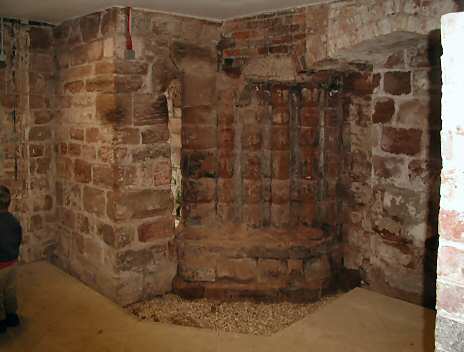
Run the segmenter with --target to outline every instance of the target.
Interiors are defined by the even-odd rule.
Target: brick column
[[[464,13],[447,14],[442,19],[442,42],[444,53],[442,60],[443,76],[443,92],[442,117],[443,121],[442,140],[442,151],[443,163],[441,193],[441,206],[439,223],[440,243],[438,259],[437,303],[436,350],[443,352],[464,351],[464,153],[464,115],[462,107],[462,96],[464,89],[464,48],[461,41],[464,36]]]

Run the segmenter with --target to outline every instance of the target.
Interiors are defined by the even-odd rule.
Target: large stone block
[[[394,71],[392,72],[386,72],[384,75],[384,91],[389,94],[396,95],[407,95],[411,93],[411,72]]]
[[[113,192],[108,195],[107,215],[114,220],[121,220],[142,219],[159,215],[169,214],[173,206],[172,194],[170,190],[141,190],[143,191],[125,192],[117,193]]]
[[[384,127],[382,132],[381,147],[384,151],[394,154],[404,154],[412,156],[417,154],[421,151],[422,131],[418,129],[411,128],[409,129],[388,127]]]
[[[90,213],[101,217],[105,215],[106,199],[105,192],[99,189],[87,186],[83,190],[83,200],[84,210]]]
[[[217,263],[217,279],[227,279],[237,281],[247,282],[256,279],[258,273],[256,260],[250,259],[220,259]]]
[[[149,222],[144,223],[138,227],[138,235],[139,241],[143,242],[147,242],[170,238],[174,235],[174,216],[166,216],[154,219]]]

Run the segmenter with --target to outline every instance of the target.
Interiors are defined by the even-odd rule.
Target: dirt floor
[[[331,296],[314,303],[296,303],[282,302],[276,303],[249,301],[247,300],[231,302],[205,299],[193,300],[187,300],[173,294],[169,294],[149,301],[137,303],[126,308],[140,319],[145,320],[192,327],[213,329],[219,331],[259,335],[271,335],[283,329],[309,315],[334,300],[339,296]]]

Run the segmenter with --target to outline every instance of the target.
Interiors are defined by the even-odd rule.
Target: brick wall
[[[443,77],[443,113],[442,148],[443,162],[439,226],[440,230],[440,245],[438,260],[436,350],[441,352],[460,351],[464,349],[464,317],[463,294],[464,286],[463,267],[464,263],[463,228],[463,162],[462,158],[463,142],[463,116],[461,107],[464,76],[464,70],[461,63],[464,58],[464,52],[461,44],[464,31],[464,13],[448,14],[442,18],[442,35],[444,54],[442,59]]]
[[[24,231],[24,239],[21,251],[21,261],[26,262],[48,258],[52,255],[56,244],[54,222],[55,199],[54,190],[54,150],[53,139],[55,80],[56,75],[52,47],[52,29],[48,26],[23,26],[18,23],[6,22],[4,35],[7,58],[6,67],[0,70],[0,182],[10,187],[13,195],[12,212],[19,217]]]

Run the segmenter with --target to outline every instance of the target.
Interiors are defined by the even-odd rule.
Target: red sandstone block
[[[131,128],[127,127],[128,128],[118,128],[115,132],[116,139],[120,144],[124,144],[133,145],[140,144],[140,133],[139,129],[135,128]]]
[[[252,154],[250,153],[246,155],[245,154],[244,159],[245,159],[243,163],[243,178],[246,179],[256,180],[261,178],[262,177],[261,168],[262,156],[259,154]]]
[[[105,214],[106,202],[105,192],[96,188],[85,186],[83,192],[83,202],[84,210],[91,214],[93,214],[101,217]]]
[[[160,190],[146,189],[146,190],[130,192],[119,192],[121,193],[112,192],[108,193],[107,214],[110,219],[117,220],[144,219],[150,217],[170,214],[173,206],[173,202],[171,190]]]
[[[184,125],[182,129],[182,144],[184,148],[189,149],[193,149],[197,150],[202,149],[210,149],[216,147],[216,130],[214,127],[206,126]]]
[[[354,72],[347,75],[344,80],[344,91],[345,91],[354,95],[363,96],[372,94],[374,88],[373,85],[373,78],[371,73]]]
[[[134,124],[138,126],[148,125],[152,125],[167,121],[168,117],[167,103],[165,97],[158,97],[152,94],[136,94],[134,98]]]
[[[74,163],[74,180],[77,182],[85,183],[89,183],[91,180],[91,164],[90,164],[84,160],[76,159]]]
[[[98,94],[96,100],[96,116],[101,122],[106,123],[114,123],[120,125],[125,125],[130,124],[131,120],[131,113],[130,109],[131,105],[131,98],[129,95],[117,94]]]
[[[272,203],[275,204],[288,204],[288,203],[290,199],[290,184],[289,180],[272,180],[271,184],[272,196]]]
[[[289,178],[290,160],[289,153],[287,152],[273,152],[272,155],[272,177],[276,179],[281,179],[279,180],[287,179]]]
[[[103,165],[94,165],[92,169],[92,181],[94,185],[108,188],[112,188],[113,187],[115,183],[114,174],[112,167]]]
[[[225,178],[230,178],[233,176],[234,170],[234,156],[232,152],[228,150],[220,149],[218,151],[218,177]]]
[[[257,264],[255,260],[251,259],[220,259],[217,263],[216,271],[216,275],[218,279],[227,279],[242,282],[246,282],[251,281],[256,279],[257,273]]]
[[[33,144],[29,145],[29,153],[31,157],[40,157],[44,155],[44,145],[38,144]]]
[[[226,179],[220,178],[219,180],[218,178],[217,190],[218,198],[218,202],[225,203],[231,203],[233,202],[236,195],[236,193],[234,187],[234,181],[231,179]]]
[[[271,223],[273,227],[279,228],[283,228],[289,226],[290,222],[290,208],[289,204],[272,204],[271,207]]]
[[[314,127],[318,126],[320,121],[321,115],[319,108],[316,107],[306,106],[301,109],[300,114],[300,122],[301,126],[306,127]]]
[[[136,184],[137,178],[137,167],[132,165],[130,166],[118,166],[113,168],[114,175],[114,179],[118,186],[119,185],[128,186],[132,186]]]
[[[384,92],[394,95],[402,95],[411,93],[411,72],[394,71],[392,72],[386,72],[384,75]]]
[[[42,126],[35,126],[35,127],[30,128],[28,138],[29,136],[29,141],[46,141],[51,139],[52,135],[52,133],[50,127]]]
[[[80,128],[76,128],[72,127],[71,129],[70,127],[70,138],[74,140],[83,141],[84,141],[84,129]]]
[[[153,177],[154,185],[157,186],[166,186],[171,184],[172,171],[171,164],[171,160],[169,159],[159,159],[155,162],[154,167],[154,173]]]
[[[67,69],[63,71],[61,76],[62,76],[63,81],[74,81],[79,80],[86,77],[91,76],[91,75],[93,71],[93,65],[87,65],[83,66],[73,67]]]
[[[30,45],[32,50],[49,50],[52,45],[52,32],[51,28],[41,27],[36,27],[32,26],[29,31]]]
[[[263,199],[263,188],[262,181],[248,180],[244,180],[243,183],[243,190],[242,192],[243,202],[247,204],[255,204],[260,203]]]
[[[90,14],[80,18],[79,22],[83,40],[86,42],[96,39],[99,35],[100,31],[100,18],[101,14],[97,11],[96,13]]]
[[[273,107],[282,106],[286,108],[288,108],[289,94],[288,88],[281,86],[276,85],[278,86],[273,86],[271,92],[271,104]]]
[[[273,126],[271,132],[271,148],[272,150],[283,151],[288,150],[290,146],[290,132],[288,127],[277,126]]]
[[[81,145],[76,143],[69,143],[68,146],[68,155],[75,157],[80,157],[81,155]]]
[[[93,127],[89,127],[91,128],[86,128],[85,135],[85,139],[86,143],[95,143],[99,142],[100,138],[99,128]]]
[[[375,123],[387,123],[392,121],[393,116],[395,112],[395,104],[393,100],[389,98],[382,98],[378,100],[377,100],[375,104],[375,106],[374,113],[372,117],[372,121]]]
[[[210,106],[195,106],[193,107],[187,107],[182,110],[182,120],[184,124],[208,124],[212,125],[216,123],[216,118],[215,113]]]
[[[46,109],[50,108],[50,98],[46,96],[42,95],[34,95],[34,94],[29,96],[29,107],[32,109]],[[69,101],[65,101],[61,103],[65,104],[63,103],[69,103]],[[8,108],[8,104],[6,107]],[[13,106],[10,107],[13,108]]]
[[[165,124],[160,124],[155,127],[142,130],[142,144],[153,144],[167,142],[169,139],[169,133],[168,126]]]
[[[307,226],[309,227],[314,226],[317,216],[317,210],[316,201],[314,200],[309,200],[301,203],[299,207],[299,216],[300,222],[303,226]]]
[[[190,178],[197,178],[206,177],[213,178],[217,173],[216,168],[217,170],[217,158],[215,153],[210,151],[188,151],[184,150],[182,153],[182,159],[181,164],[182,166],[183,176]]]
[[[437,273],[439,278],[449,280],[464,285],[464,273],[462,269],[464,266],[464,251],[457,248],[450,247],[446,246],[441,246],[439,250],[438,258],[438,262]]]
[[[270,259],[258,259],[258,282],[269,283],[277,283],[282,284],[286,281],[287,277],[287,271],[288,271],[287,267],[286,262],[278,260]]]
[[[440,210],[439,221],[439,232],[442,237],[449,240],[461,242],[464,242],[464,213],[459,212],[452,210],[448,210],[443,208]]]
[[[89,92],[116,93],[116,85],[114,77],[107,75],[108,76],[103,76],[93,77],[86,80],[86,91]]]
[[[405,129],[401,128],[383,127],[382,133],[381,146],[382,150],[394,154],[404,154],[412,156],[418,154],[421,150],[422,131],[418,129]]]
[[[148,72],[148,63],[141,61],[136,61],[133,60],[129,61],[105,62],[97,62],[95,66],[95,74],[114,74],[137,75],[146,75]]]
[[[126,75],[122,76],[117,76],[115,77],[115,81],[116,91],[120,93],[133,93],[138,91],[142,89],[144,85],[144,77],[139,75]]]
[[[170,238],[174,235],[174,216],[168,216],[164,217],[157,218],[143,224],[138,227],[138,235],[139,241],[143,242],[147,242]]]
[[[90,63],[101,60],[103,57],[103,42],[102,40],[98,40],[88,44],[85,48],[86,52],[86,61]]]
[[[255,151],[261,149],[262,143],[262,128],[261,128],[257,126],[249,125],[245,125],[242,132],[242,147],[244,150]]]
[[[397,179],[401,177],[402,169],[405,167],[403,158],[387,157],[383,157],[374,155],[372,161],[375,176],[386,179],[396,178]]]
[[[438,282],[437,285],[437,310],[439,311],[444,310],[449,314],[459,319],[464,319],[464,288]]]
[[[189,202],[206,203],[212,202],[214,200],[216,192],[216,183],[214,179],[200,178],[202,179],[192,180],[193,179],[186,180],[183,184],[183,196],[185,200]]]
[[[235,133],[234,129],[230,128],[223,128],[218,131],[218,146],[219,148],[233,150],[234,146],[234,139]]]

